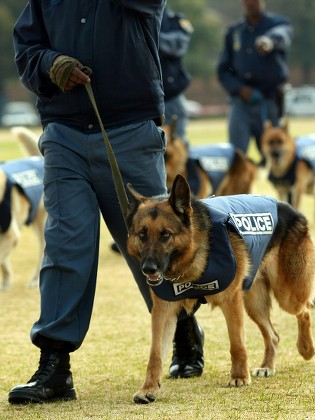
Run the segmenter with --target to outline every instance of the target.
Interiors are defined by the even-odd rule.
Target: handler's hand
[[[244,101],[248,102],[250,101],[252,97],[252,93],[253,89],[251,87],[247,86],[243,86],[239,91],[239,95]]]
[[[270,38],[266,36],[261,36],[257,38],[255,43],[256,47],[261,54],[267,54],[271,52],[274,48],[274,44],[271,38]]]
[[[71,57],[61,55],[56,58],[50,70],[50,77],[53,82],[63,91],[68,91],[79,85],[90,83],[90,79],[89,75],[93,72],[88,67],[84,66],[77,60]]]

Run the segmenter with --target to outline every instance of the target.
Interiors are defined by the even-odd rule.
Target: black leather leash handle
[[[105,142],[106,148],[108,154],[114,183],[120,206],[127,229],[128,229],[126,218],[127,211],[129,206],[128,198],[127,197],[119,167],[107,135],[102,122],[96,103],[92,88],[90,83],[85,83],[85,87],[95,112],[102,132],[103,138]]]

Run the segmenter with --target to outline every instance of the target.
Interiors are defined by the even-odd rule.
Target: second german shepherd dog
[[[269,179],[276,189],[280,200],[290,203],[295,209],[299,209],[302,195],[305,194],[314,194],[315,168],[315,143],[314,134],[311,135],[294,138],[289,134],[288,126],[288,122],[285,118],[279,127],[274,127],[269,120],[265,124],[265,128],[262,136],[261,143],[262,151],[266,159],[269,172]]]
[[[243,311],[244,305],[248,314],[260,328],[265,344],[264,358],[259,368],[253,371],[254,376],[269,376],[274,374],[279,337],[270,319],[272,293],[282,309],[296,316],[298,327],[297,349],[304,359],[310,359],[315,354],[311,328],[309,307],[313,296],[314,261],[314,248],[309,232],[306,218],[286,203],[278,203],[274,198],[252,195],[241,195],[198,200],[192,197],[188,183],[182,175],[177,175],[169,196],[145,197],[128,185],[128,190],[132,198],[127,216],[127,222],[129,229],[128,252],[138,259],[151,290],[153,305],[151,317],[152,327],[152,342],[145,381],[134,397],[134,402],[146,404],[155,401],[160,390],[164,360],[174,335],[178,314],[183,309],[191,313],[198,298],[203,299],[213,307],[220,307],[226,319],[232,363],[228,385],[234,387],[246,386],[251,382],[244,339]],[[262,257],[258,264],[254,261],[250,243],[268,239],[263,248],[256,252]],[[261,199],[263,203],[256,215],[246,201],[253,203]],[[252,285],[244,283],[244,279],[249,278],[251,274],[254,279]],[[224,202],[229,206],[225,215]]]
[[[251,192],[252,186],[255,179],[257,170],[255,163],[240,150],[236,148],[230,143],[213,144],[209,144],[205,146],[188,147],[182,139],[176,135],[175,128],[176,120],[171,123],[162,127],[167,136],[167,146],[165,156],[165,162],[167,178],[167,187],[170,189],[177,174],[180,173],[185,176],[189,183],[192,191],[197,198],[206,198],[213,194],[220,196],[239,194],[247,194]]]

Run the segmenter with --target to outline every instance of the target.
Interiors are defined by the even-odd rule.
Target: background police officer
[[[225,38],[224,48],[220,58],[217,70],[219,81],[230,96],[229,135],[229,141],[247,153],[250,137],[254,136],[259,150],[264,120],[269,119],[277,126],[282,112],[281,102],[283,84],[288,80],[288,68],[286,60],[287,50],[291,43],[292,33],[292,26],[286,18],[274,15],[265,11],[265,0],[243,0],[245,15],[244,19],[232,25],[227,31]]]
[[[193,28],[189,20],[181,13],[175,13],[166,7],[163,15],[159,40],[159,53],[161,65],[165,97],[165,112],[166,124],[170,123],[174,114],[177,118],[176,123],[176,132],[178,136],[187,141],[186,136],[186,129],[188,117],[186,107],[186,99],[184,93],[191,80],[191,76],[185,68],[183,64],[183,58],[188,49],[193,31]]]

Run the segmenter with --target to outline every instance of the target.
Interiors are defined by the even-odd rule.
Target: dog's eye
[[[270,140],[270,145],[273,146],[282,146],[283,142],[282,143],[282,139],[276,138],[274,138]]]
[[[167,231],[163,231],[161,234],[161,239],[166,241],[167,240],[171,237],[171,232]]]
[[[142,232],[139,232],[137,236],[138,236],[138,237],[141,241],[145,241],[147,239],[147,235],[146,232],[140,231]]]

